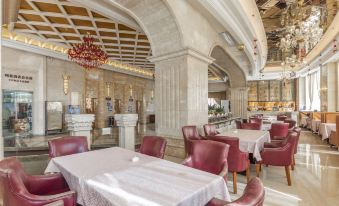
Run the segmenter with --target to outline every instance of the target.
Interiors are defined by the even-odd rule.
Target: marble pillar
[[[120,147],[134,151],[135,149],[135,127],[138,119],[138,115],[136,114],[115,114],[114,116],[116,123],[119,128],[119,147]]]
[[[247,114],[248,96],[248,91],[247,87],[239,87],[235,88],[229,88],[229,92],[230,102],[231,111],[234,117],[236,117],[247,118]]]
[[[106,99],[106,95],[105,91],[106,87],[104,80],[104,76],[103,78],[104,72],[101,70],[97,71],[99,72],[98,77],[99,75],[98,82],[98,103],[96,113],[96,128],[105,128],[106,126],[106,114],[105,114],[107,110],[106,102],[105,97]]]
[[[161,136],[181,139],[182,135],[181,128],[186,125],[194,125],[201,126],[208,122],[208,66],[213,60],[213,59],[194,50],[190,49],[185,49],[177,52],[162,56],[149,58],[151,61],[155,63],[155,101],[156,133]]]

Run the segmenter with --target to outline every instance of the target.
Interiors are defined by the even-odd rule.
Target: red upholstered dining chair
[[[250,118],[249,121],[249,123],[255,123],[260,125],[261,127],[262,123],[262,119],[260,118]]]
[[[184,139],[185,150],[186,156],[188,156],[190,151],[191,151],[191,142],[195,140],[204,140],[205,138],[199,135],[198,131],[196,127],[197,126],[185,126],[181,128],[183,129],[182,130]]]
[[[139,151],[140,153],[155,157],[163,159],[164,157],[167,142],[164,138],[157,136],[144,136],[142,140],[141,146]]]
[[[262,206],[265,198],[265,190],[263,185],[260,179],[255,177],[256,178],[252,178],[245,188],[242,196],[238,199],[232,202],[228,202],[214,198],[205,206]]]
[[[23,169],[19,161],[15,157],[11,157],[0,161],[0,195],[3,199],[3,206],[42,206],[60,200],[64,202],[64,206],[76,206],[76,193],[73,191],[69,191],[67,184],[61,174],[37,175],[35,176],[27,174]]]
[[[300,133],[294,131],[290,131],[285,139],[279,140],[272,140],[270,143],[266,142],[264,144],[264,148],[277,148],[285,146],[289,141],[292,144],[294,144],[294,150],[292,160],[291,169],[294,170],[295,162],[295,154],[297,153],[297,149]]]
[[[239,120],[235,120],[236,125],[236,129],[242,129],[242,122]]]
[[[257,161],[256,168],[257,177],[259,177],[260,170],[261,164],[263,164],[275,166],[284,166],[288,184],[289,186],[291,185],[290,168],[293,164],[293,160],[294,150],[297,139],[297,135],[295,132],[292,136],[291,134],[288,139],[286,144],[280,147],[274,148],[264,148],[261,154],[262,161],[258,162]]]
[[[60,156],[64,156],[79,153],[86,152],[88,151],[88,147],[87,138],[83,136],[67,136],[59,138],[48,141],[49,151],[49,157],[52,158]]]
[[[207,172],[222,176],[227,183],[227,157],[229,150],[229,145],[222,143],[214,141],[206,140],[197,140],[192,142],[191,147],[191,152],[189,156],[184,160],[182,164],[186,166],[201,170]]]
[[[283,139],[287,137],[288,133],[288,129],[289,125],[288,123],[272,123],[271,128],[269,131],[270,132],[270,136],[271,140]]]
[[[237,191],[237,172],[241,172],[246,171],[247,181],[248,182],[250,178],[250,168],[249,153],[240,151],[239,146],[239,138],[234,137],[218,136],[213,136],[215,137],[210,137],[210,140],[221,142],[226,144],[230,146],[228,154],[227,162],[228,166],[228,171],[233,173],[233,186],[234,192],[236,195]]]
[[[215,125],[211,124],[206,124],[202,127],[204,128],[204,132],[206,137],[218,135],[216,134],[220,134],[219,133],[216,129]]]
[[[284,123],[288,123],[289,125],[289,129],[293,129],[295,127],[296,123],[296,121],[292,119],[287,118],[287,119],[284,120]]]
[[[242,129],[253,130],[259,130],[261,129],[261,125],[260,125],[256,123],[242,123]]]
[[[279,121],[283,121],[288,118],[286,115],[277,115],[277,120]]]

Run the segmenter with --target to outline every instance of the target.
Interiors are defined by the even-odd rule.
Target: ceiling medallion
[[[88,34],[87,35],[83,37],[83,42],[78,44],[75,44],[73,47],[68,50],[68,58],[72,61],[76,62],[79,65],[87,69],[93,69],[98,68],[102,65],[106,63],[108,58],[107,54],[97,45],[94,44],[94,38]]]

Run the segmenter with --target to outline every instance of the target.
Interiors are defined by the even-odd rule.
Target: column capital
[[[117,126],[122,127],[132,127],[136,126],[136,125],[138,118],[138,114],[115,114],[114,117],[116,121],[117,125]]]
[[[186,47],[186,48],[178,50],[174,52],[167,53],[163,55],[157,56],[152,56],[148,58],[148,60],[154,63],[158,62],[175,58],[183,56],[189,56],[197,59],[208,64],[211,64],[215,59],[209,56],[202,53],[201,52],[189,47]]]

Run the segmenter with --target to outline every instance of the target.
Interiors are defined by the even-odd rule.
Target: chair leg
[[[237,172],[233,172],[233,182],[234,194],[237,194]]]
[[[259,168],[260,173],[262,170],[262,165],[260,163]]]
[[[256,164],[256,176],[259,177],[260,171],[260,165],[262,164]]]
[[[291,179],[289,166],[285,166],[285,171],[287,179],[288,185],[289,186],[291,186]]]
[[[294,157],[293,155],[291,166],[291,169],[293,172],[294,168],[294,164],[295,166],[294,160],[295,162]]]
[[[250,166],[249,164],[246,170],[247,184],[250,180]]]

